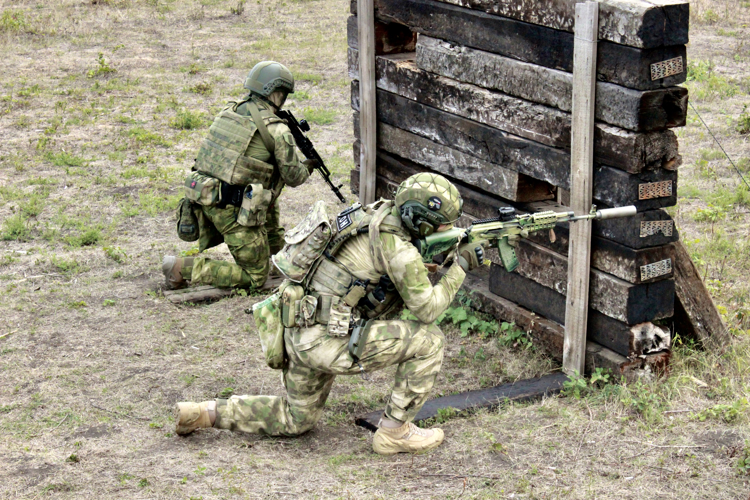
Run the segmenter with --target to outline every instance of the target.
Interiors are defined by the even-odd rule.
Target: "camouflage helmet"
[[[462,214],[463,201],[459,192],[455,186],[442,175],[425,172],[413,175],[400,184],[395,197],[395,203],[400,212],[402,220],[409,231],[415,236],[424,237],[434,233],[440,225],[454,223]]]
[[[251,69],[246,78],[244,83],[244,87],[252,92],[260,95],[264,97],[268,97],[275,91],[280,90],[289,93],[294,93],[294,78],[291,72],[282,64],[272,61],[264,61],[257,64]]]

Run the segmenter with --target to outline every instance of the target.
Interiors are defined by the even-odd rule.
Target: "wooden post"
[[[358,21],[359,57],[360,100],[360,138],[361,142],[360,163],[361,174],[359,195],[361,203],[366,204],[375,202],[376,176],[376,87],[375,64],[375,25],[373,0],[357,0]]]
[[[598,2],[576,3],[576,10],[573,75],[571,174],[571,209],[579,215],[588,213],[592,204],[594,125],[598,23]],[[585,363],[591,244],[591,221],[580,221],[571,224],[570,231],[568,279],[563,352],[563,369],[569,376],[577,372],[583,375]]]

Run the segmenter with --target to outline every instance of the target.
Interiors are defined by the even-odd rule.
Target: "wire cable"
[[[750,189],[750,185],[744,177],[741,172],[729,156],[719,141],[703,119],[700,114],[690,101],[688,101],[690,106],[699,118],[714,140],[717,143],[724,154],[736,171],[747,187]]]

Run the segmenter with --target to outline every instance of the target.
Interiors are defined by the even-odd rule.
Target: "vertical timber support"
[[[598,2],[576,3],[573,80],[572,111],[571,187],[570,198],[571,209],[578,215],[588,214],[592,203],[594,126],[598,24]],[[571,224],[570,232],[568,280],[563,353],[563,371],[569,375],[584,373],[586,347],[591,246],[591,221],[585,220]]]
[[[376,198],[375,192],[376,188],[376,87],[375,64],[375,29],[374,6],[373,0],[357,0],[359,49],[360,108],[360,139],[361,143],[360,156],[360,186],[359,191],[361,204],[373,203]]]

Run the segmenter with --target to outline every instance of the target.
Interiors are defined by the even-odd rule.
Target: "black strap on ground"
[[[517,402],[535,400],[556,394],[562,390],[564,382],[568,380],[568,376],[560,371],[552,374],[536,378],[523,380],[490,388],[470,391],[458,394],[432,399],[424,405],[414,420],[416,422],[436,417],[440,409],[452,408],[458,411],[495,407],[507,402]],[[377,424],[382,415],[382,409],[356,418],[356,424],[374,432],[377,428]]]

